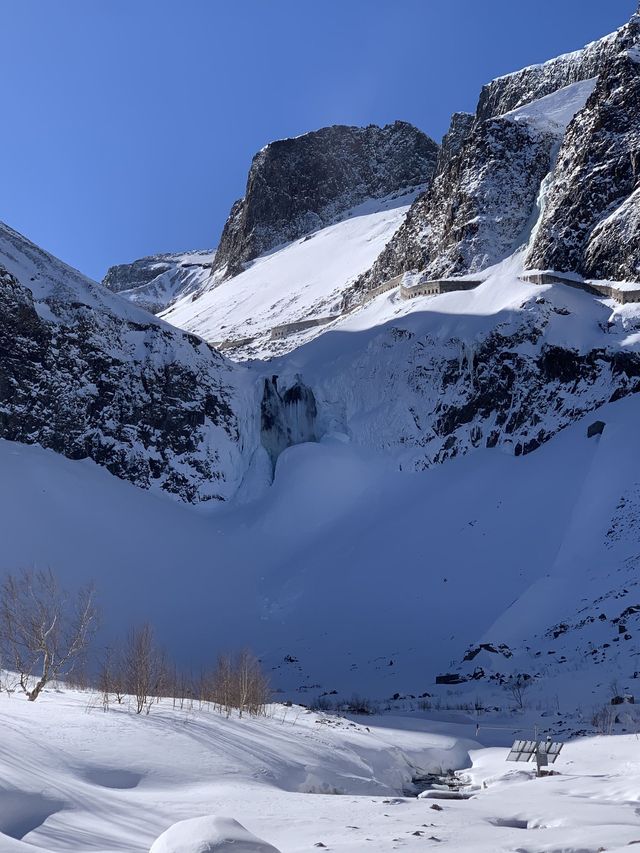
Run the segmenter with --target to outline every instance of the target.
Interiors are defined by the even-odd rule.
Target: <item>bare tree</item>
[[[167,680],[167,668],[164,653],[157,647],[152,627],[147,623],[138,628],[133,628],[128,635],[123,655],[124,684],[127,692],[134,697],[136,706],[136,713],[140,714],[144,711],[149,714],[153,703],[159,700]]]
[[[49,681],[69,675],[84,656],[97,627],[97,613],[93,586],[87,586],[72,594],[61,588],[51,569],[44,571],[24,570],[16,574],[8,573],[0,587],[0,657],[18,674],[20,687],[30,701],[35,701]]]
[[[106,648],[98,671],[97,686],[102,694],[104,711],[108,710],[112,693],[118,704],[122,704],[125,694],[125,679],[122,649],[117,644]]]
[[[238,710],[241,717],[244,712],[254,716],[263,714],[270,698],[270,689],[267,678],[262,671],[259,661],[249,652],[244,650],[235,657],[225,656],[220,656],[212,681],[212,699],[228,717],[233,709]]]
[[[517,673],[509,677],[503,684],[504,689],[510,694],[514,701],[517,708],[522,710],[525,706],[525,694],[532,685],[533,681],[532,677],[526,673]]]
[[[212,677],[211,696],[214,703],[219,707],[220,711],[225,713],[230,716],[234,703],[232,683],[233,677],[233,666],[232,659],[227,655],[219,655],[216,667]]]

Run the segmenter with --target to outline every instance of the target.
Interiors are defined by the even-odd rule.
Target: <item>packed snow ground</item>
[[[256,340],[233,355],[260,357],[290,349],[286,340],[275,344],[269,341],[269,333],[274,326],[306,319],[334,315],[339,309],[341,297],[347,285],[369,268],[400,225],[417,191],[380,200],[371,200],[351,210],[342,221],[313,233],[257,259],[241,274],[221,283],[203,278],[200,292],[177,301],[163,316],[168,322],[197,334],[211,343],[256,336]]]
[[[344,853],[438,850],[466,853],[493,853],[497,851],[585,853],[620,850],[640,840],[640,764],[636,736],[598,737],[567,744],[555,768],[560,775],[534,780],[530,766],[507,764],[505,746],[485,748],[469,737],[474,722],[459,715],[442,722],[423,716],[362,718],[356,723],[292,707],[271,706],[268,718],[226,718],[210,710],[173,709],[166,699],[147,716],[137,716],[124,706],[103,712],[98,695],[49,690],[34,705],[17,696],[0,695],[0,850],[4,853],[35,851],[46,853],[146,853],[155,839],[176,821],[209,815],[228,816],[283,853],[303,853],[319,846]],[[415,774],[443,768],[461,768],[474,798],[464,801],[440,801],[441,810],[433,810],[436,800],[402,796]],[[508,743],[514,736],[507,725],[496,735],[488,732],[488,743]]]

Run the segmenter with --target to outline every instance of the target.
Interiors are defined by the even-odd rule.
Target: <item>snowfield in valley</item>
[[[103,713],[100,695],[50,689],[34,705],[17,696],[0,696],[0,768],[0,850],[4,853],[64,853],[147,853],[212,850],[299,853],[317,848],[346,853],[439,850],[461,853],[495,853],[499,851],[585,853],[622,850],[640,841],[640,762],[635,735],[584,739],[566,745],[555,768],[560,774],[536,780],[529,765],[507,764],[505,746],[484,748],[473,736],[476,721],[459,714],[438,715],[362,717],[355,722],[282,705],[271,706],[267,718],[226,718],[213,710],[174,708],[166,699],[147,716],[136,716],[123,704]],[[413,776],[443,768],[458,769],[473,798],[462,801],[415,798],[406,794]],[[513,738],[507,722],[498,731],[487,730],[488,743],[507,743]],[[227,846],[197,846],[196,841],[226,839],[233,839]],[[190,821],[171,830],[152,847],[155,839],[179,821]],[[191,821],[217,815],[217,821]],[[265,842],[259,846],[248,833]]]

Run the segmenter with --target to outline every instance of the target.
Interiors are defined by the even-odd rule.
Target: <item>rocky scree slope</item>
[[[231,497],[244,473],[243,451],[252,419],[245,412],[242,371],[198,338],[164,324],[77,273],[5,225],[0,225],[0,438],[42,445],[72,459],[90,458],[114,474],[141,487],[157,489],[191,502]]]
[[[628,198],[635,187],[636,143],[631,128],[637,127],[638,108],[634,66],[634,47],[639,41],[640,16],[636,15],[616,32],[576,52],[498,79],[483,88],[475,115],[455,114],[441,149],[434,181],[425,194],[417,199],[402,226],[370,270],[358,280],[345,301],[349,304],[356,294],[405,271],[423,271],[430,279],[479,272],[505,258],[528,239],[527,227],[533,224],[543,180],[552,171],[554,189],[549,194],[549,204],[528,264],[612,277],[636,268],[635,246],[614,247],[616,235],[629,232],[623,223],[637,220],[636,200]],[[589,215],[582,229],[591,233],[599,224],[590,253],[565,223],[586,211]],[[538,102],[542,105],[535,116],[527,115],[523,107]],[[564,121],[558,121],[558,102],[565,105]],[[543,121],[545,103],[551,114],[548,123]],[[593,94],[588,81],[600,79]],[[589,202],[584,200],[594,192],[597,198]],[[578,190],[579,200],[568,203]]]
[[[247,262],[279,245],[290,242],[339,218],[342,213],[368,199],[384,197],[394,192],[429,183],[434,173],[438,147],[429,137],[408,123],[398,121],[382,128],[372,125],[363,128],[335,125],[297,137],[273,142],[256,154],[251,164],[244,198],[234,204],[222,234],[213,267],[229,277],[239,273]]]

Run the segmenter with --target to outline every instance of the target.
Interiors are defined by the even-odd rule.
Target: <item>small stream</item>
[[[453,771],[449,770],[441,773],[427,773],[414,776],[406,792],[407,796],[421,797],[432,799],[469,799],[472,795],[468,783],[463,782]]]

